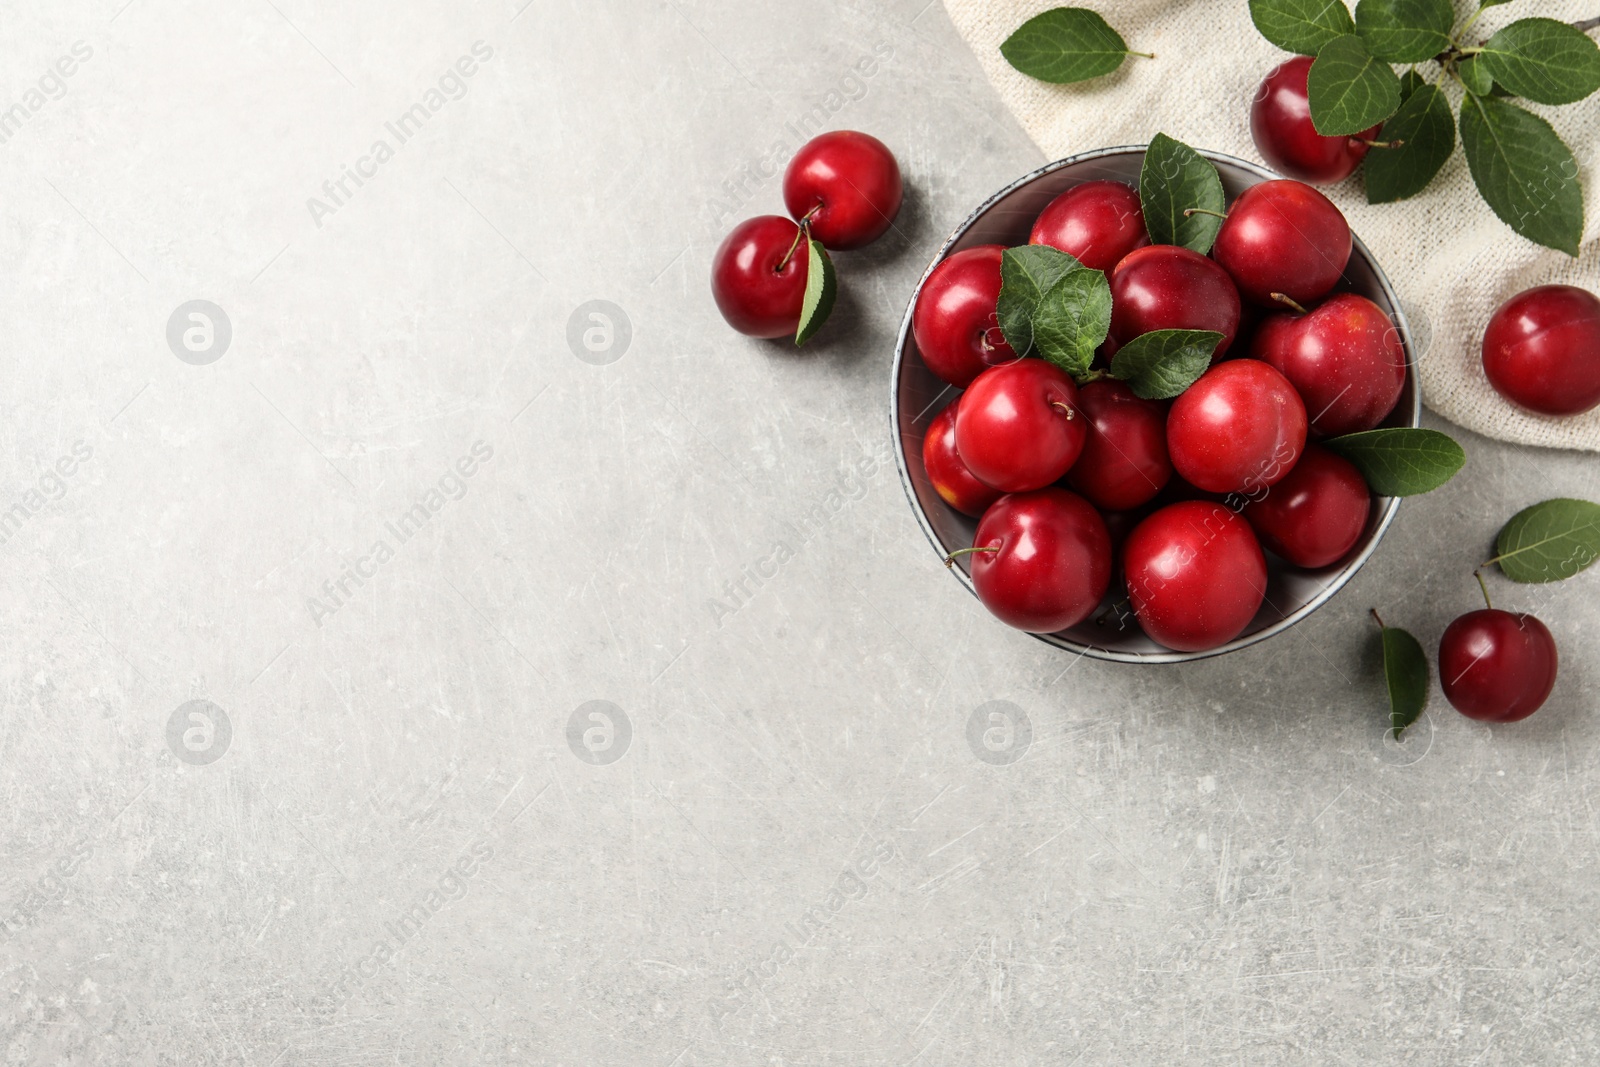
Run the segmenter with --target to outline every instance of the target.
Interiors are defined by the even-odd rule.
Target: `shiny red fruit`
[[[1122,553],[1128,597],[1144,632],[1157,642],[1176,651],[1204,651],[1224,644],[1241,634],[1258,612],[1268,586],[1265,557],[1248,523],[1225,506],[1193,500],[1164,507],[1144,520],[1128,538]]]
[[[1447,699],[1462,715],[1487,722],[1513,722],[1533,714],[1546,701],[1555,683],[1559,659],[1556,644],[1548,628],[1534,616],[1486,608],[1463,615],[1450,624],[1442,636],[1439,652],[1440,680]]]
[[[1484,337],[1481,359],[1491,385],[1509,401],[1543,415],[1562,416],[1578,414],[1600,406],[1600,298],[1585,290],[1565,285],[1546,285],[1522,293],[1503,304],[1492,317]]]
[[[1186,248],[1169,245],[1152,245],[1132,251],[1118,263],[1111,277],[1113,309],[1110,339],[1117,348],[1144,333],[1165,329],[1213,330],[1225,335],[1213,356],[1220,359],[1236,337],[1240,318],[1240,296],[1229,276],[1217,263]]]
[[[974,381],[962,399],[956,418],[956,449],[972,473],[983,483],[1010,494],[1045,488],[1066,474],[1083,450],[1088,431],[1087,420],[1079,410],[1078,388],[1068,374],[1041,359],[1026,359],[990,369]]]
[[[1100,602],[1109,584],[1112,549],[1106,525],[1094,507],[1075,494],[1057,487],[1001,497],[984,515],[977,528],[971,560],[971,575],[979,599],[995,616],[1013,627],[1033,633],[1052,633],[1072,627],[1089,615]]]
[[[1317,132],[1311,118],[1307,85],[1309,71],[1314,61],[1313,57],[1294,57],[1273,70],[1262,83],[1251,109],[1251,132],[1258,151],[1269,165],[1287,177],[1314,184],[1331,184],[1347,178],[1362,162],[1382,128],[1381,124],[1355,136],[1325,137]]]
[[[1308,446],[1292,470],[1275,485],[1244,506],[1241,513],[1254,529],[1262,545],[1295,566],[1316,570],[1330,565],[1345,557],[1364,534],[1371,507],[1371,492],[1357,468],[1342,457],[1315,444]]]
[[[1345,293],[1333,296],[1307,314],[1288,313],[1269,316],[1261,325],[1251,345],[1250,355],[1274,367],[1288,379],[1301,396],[1310,415],[1312,432],[1327,437],[1373,429],[1395,408],[1406,381],[1406,355],[1398,330],[1380,307],[1363,296]]]
[[[812,212],[809,226],[814,237],[829,249],[846,250],[862,247],[886,233],[902,205],[903,189],[901,173],[895,157],[883,143],[870,135],[853,131],[836,131],[818,135],[799,149],[784,174],[783,193],[786,206],[796,220]]]
[[[1003,494],[981,482],[971,473],[957,451],[955,443],[955,419],[960,400],[958,396],[957,401],[945,407],[935,416],[926,433],[922,452],[924,467],[930,482],[941,498],[956,510],[972,517],[980,516]]]
[[[1167,422],[1167,447],[1175,470],[1187,481],[1201,490],[1218,493],[1252,493],[1276,483],[1287,475],[1301,456],[1308,432],[1305,406],[1291,384],[1277,370],[1255,359],[1235,359],[1212,367],[1172,403]]]
[[[1280,306],[1272,294],[1282,294],[1304,306],[1323,298],[1339,282],[1353,249],[1353,238],[1347,222],[1337,207],[1316,189],[1299,181],[1278,180],[1261,183],[1246,190],[1233,204],[1213,246],[1212,255],[1225,270],[1245,298],[1264,306]]]
[[[725,320],[738,332],[757,337],[769,338],[795,335],[798,328],[808,271],[808,257],[795,244],[800,229],[794,221],[780,216],[761,216],[743,222],[728,235],[713,257],[712,294]]]
[[[1086,267],[1108,273],[1131,251],[1151,243],[1144,224],[1139,194],[1131,187],[1119,181],[1101,180],[1078,185],[1055,198],[1039,215],[1031,231],[1029,244],[1050,246],[1073,256]]]
[[[918,295],[913,315],[913,335],[924,362],[933,373],[950,384],[963,389],[988,367],[1013,362],[1017,357],[999,328],[996,310],[1001,284],[1001,266],[1004,249],[1001,245],[983,245],[957,252],[945,259],[931,273]]]
[[[1156,496],[1171,477],[1172,469],[1166,446],[1166,404],[1137,397],[1125,383],[1113,380],[1098,380],[1079,388],[1079,410],[1088,418],[1089,430],[1082,453],[1066,475],[1068,485],[1104,511],[1123,511],[1141,506]]]

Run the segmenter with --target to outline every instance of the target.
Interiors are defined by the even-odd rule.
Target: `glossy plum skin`
[[[1100,602],[1109,584],[1112,547],[1105,523],[1093,506],[1072,492],[1053,487],[1027,493],[1004,496],[985,513],[976,530],[974,548],[997,548],[999,552],[979,551],[970,555],[973,585],[984,606],[1006,624],[1031,633],[1052,633],[1072,627],[1088,616]]]
[[[1255,145],[1267,164],[1287,177],[1313,184],[1332,184],[1349,177],[1367,156],[1369,145],[1381,132],[1382,124],[1355,136],[1324,137],[1317,132],[1311,118],[1307,82],[1314,57],[1296,56],[1269,72],[1252,104],[1250,126]]]
[[[787,167],[783,182],[784,204],[797,221],[814,210],[809,223],[813,236],[830,250],[852,250],[871,243],[888,230],[902,205],[903,185],[900,169],[892,152],[877,138],[855,131],[835,131],[819,135],[800,148]]]
[[[1279,293],[1302,305],[1310,305],[1330,292],[1341,278],[1354,246],[1349,224],[1335,205],[1313,187],[1293,180],[1275,180],[1255,185],[1241,194],[1233,204],[1213,246],[1212,256],[1227,272],[1244,298],[1266,307],[1281,307],[1272,294]]]
[[[1289,313],[1270,315],[1260,326],[1250,348],[1250,356],[1274,367],[1295,386],[1311,416],[1310,430],[1318,436],[1337,436],[1376,428],[1390,413],[1400,398],[1406,379],[1406,355],[1398,330],[1379,306],[1361,295],[1342,293],[1329,298],[1306,315]]]
[[[1482,721],[1502,723],[1523,720],[1541,707],[1554,687],[1558,665],[1558,650],[1549,629],[1534,616],[1484,608],[1464,615],[1452,622],[1441,638],[1438,663],[1441,683],[1447,699],[1462,715]]]
[[[1195,652],[1217,648],[1241,634],[1259,610],[1268,585],[1264,554],[1248,523],[1226,507],[1211,502],[1191,501],[1166,506],[1146,518],[1129,536],[1123,548],[1123,566],[1129,600],[1144,631],[1154,641],[1176,651]]]
[[[1001,286],[1002,245],[986,245],[958,251],[941,262],[930,274],[917,299],[913,314],[913,335],[924,363],[939,379],[963,389],[989,367],[1009,363],[1018,357],[1003,337],[995,311]]]
[[[1083,451],[1089,423],[1080,411],[1077,385],[1065,372],[1041,359],[1025,359],[988,370],[975,381],[961,399],[956,418],[956,443],[958,453],[974,476],[986,484],[1007,493],[1020,493],[1043,488],[1063,477]]]
[[[1536,413],[1558,417],[1579,414],[1600,406],[1600,298],[1585,290],[1567,285],[1547,285],[1525,291],[1504,303],[1492,317],[1483,339],[1482,360],[1486,375],[1494,389],[1511,402]]]
[[[979,517],[1003,494],[978,480],[960,457],[955,444],[955,421],[960,398],[947,406],[936,415],[927,430],[923,445],[923,463],[929,480],[940,497],[955,510],[972,517]]]
[[[1371,492],[1357,468],[1347,460],[1315,444],[1308,445],[1291,472],[1257,499],[1246,502],[1241,513],[1255,531],[1263,547],[1298,567],[1317,570],[1343,559],[1362,537],[1371,509]]]
[[[1213,366],[1172,403],[1167,422],[1167,446],[1175,470],[1185,480],[1205,492],[1250,494],[1277,483],[1289,473],[1301,455],[1307,436],[1307,410],[1294,388],[1277,370],[1257,360],[1236,359]]]
[[[1066,476],[1067,484],[1096,506],[1107,511],[1124,511],[1142,506],[1156,496],[1172,476],[1172,468],[1166,445],[1166,404],[1137,397],[1124,382],[1106,379],[1091,382],[1079,388],[1079,408],[1088,419],[1089,429],[1083,451]]]
[[[1150,243],[1143,219],[1141,203],[1137,191],[1121,181],[1101,180],[1083,183],[1059,195],[1040,214],[1032,227],[1029,244],[1050,246],[1074,256],[1083,265],[1109,274],[1128,253]]]
[[[739,332],[753,337],[771,338],[795,335],[798,328],[808,271],[808,257],[798,252],[790,254],[800,229],[793,220],[779,216],[760,216],[741,223],[728,235],[713,257],[712,286],[714,300],[727,323]]]
[[[1113,307],[1110,340],[1116,348],[1145,333],[1163,329],[1186,329],[1222,332],[1223,338],[1213,356],[1220,359],[1232,344],[1240,325],[1240,294],[1225,271],[1217,263],[1184,247],[1152,244],[1129,253],[1117,265],[1111,277]]]

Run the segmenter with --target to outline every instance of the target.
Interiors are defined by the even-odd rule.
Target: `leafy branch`
[[[1368,202],[1388,203],[1417,195],[1431,183],[1454,152],[1458,136],[1478,192],[1500,219],[1525,238],[1576,257],[1583,230],[1583,201],[1574,154],[1547,121],[1513,102],[1519,98],[1545,105],[1574,104],[1600,90],[1600,47],[1587,32],[1600,26],[1600,17],[1570,24],[1542,16],[1517,19],[1484,40],[1470,34],[1485,11],[1509,0],[1482,0],[1476,12],[1457,28],[1452,0],[1359,0],[1353,17],[1343,0],[1248,0],[1257,30],[1281,49],[1315,57],[1307,82],[1313,126],[1324,136],[1352,136],[1383,123],[1386,137],[1366,158]],[[1440,87],[1454,83],[1463,97],[1455,114]],[[1410,65],[1402,78],[1394,65]]]

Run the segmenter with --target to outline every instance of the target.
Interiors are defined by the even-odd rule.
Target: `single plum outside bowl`
[[[922,461],[922,442],[933,417],[960,393],[926,369],[911,333],[915,303],[935,266],[951,254],[977,245],[998,244],[1010,247],[1026,243],[1035,217],[1051,200],[1068,189],[1088,181],[1114,179],[1136,186],[1146,147],[1130,146],[1092,151],[1046,165],[994,194],[968,217],[946,241],[916,286],[899,332],[892,374],[891,419],[900,476],[916,517],[940,561],[952,551],[973,545],[977,522],[947,506],[928,480]],[[1342,562],[1318,571],[1296,570],[1269,554],[1268,590],[1260,611],[1240,635],[1224,645],[1200,652],[1175,652],[1157,644],[1131,624],[1119,630],[1114,617],[1102,626],[1094,621],[1125,593],[1115,580],[1102,606],[1080,625],[1055,634],[1033,636],[1060,648],[1099,659],[1124,662],[1165,663],[1197,660],[1245,648],[1283,632],[1324,604],[1353,577],[1374,551],[1397,513],[1400,499],[1378,497],[1361,538]],[[1399,332],[1407,360],[1406,382],[1398,402],[1382,426],[1420,426],[1421,406],[1413,341],[1401,304],[1386,276],[1358,237],[1338,290],[1355,292],[1372,300],[1390,316]],[[1250,186],[1282,177],[1261,166],[1224,154],[1201,151],[1219,170],[1229,203]],[[968,556],[950,570],[972,592]]]

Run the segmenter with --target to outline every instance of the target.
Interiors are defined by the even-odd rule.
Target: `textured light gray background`
[[[907,295],[940,238],[986,194],[1043,161],[1002,110],[938,5],[690,0],[482,2],[65,0],[0,16],[0,106],[19,101],[81,40],[93,54],[0,145],[3,507],[22,503],[0,546],[5,711],[0,730],[0,1023],[10,1063],[743,1065],[1583,1063],[1600,1055],[1596,962],[1600,949],[1593,577],[1537,590],[1490,582],[1504,606],[1537,609],[1561,640],[1564,670],[1551,704],[1525,725],[1490,730],[1436,703],[1404,747],[1384,743],[1368,607],[1429,644],[1479,594],[1469,575],[1501,521],[1537,498],[1598,493],[1592,459],[1499,446],[1464,433],[1471,466],[1447,489],[1407,504],[1378,556],[1336,601],[1287,635],[1219,661],[1144,669],[1075,660],[998,625],[941,570],[886,463],[888,361]],[[797,144],[787,125],[820,105],[829,124],[873,131],[900,154],[910,193],[894,234],[839,260],[845,292],[833,322],[805,353],[732,335],[717,318],[705,284],[712,250],[738,217],[781,209],[778,180],[760,173]],[[320,226],[307,205],[480,40],[493,57]],[[232,322],[231,346],[206,366],[177,359],[165,338],[175,308],[213,300]],[[566,340],[574,309],[599,298],[622,308],[632,339],[611,363],[584,362]],[[711,605],[781,540],[795,553],[726,615]],[[420,500],[429,519],[403,544],[387,527]],[[1028,728],[990,731],[991,701],[1010,701]],[[459,482],[448,475],[479,441],[493,456]],[[348,564],[369,575],[314,612]],[[210,721],[171,718],[189,700],[213,701]],[[608,730],[583,704],[611,701]]]

